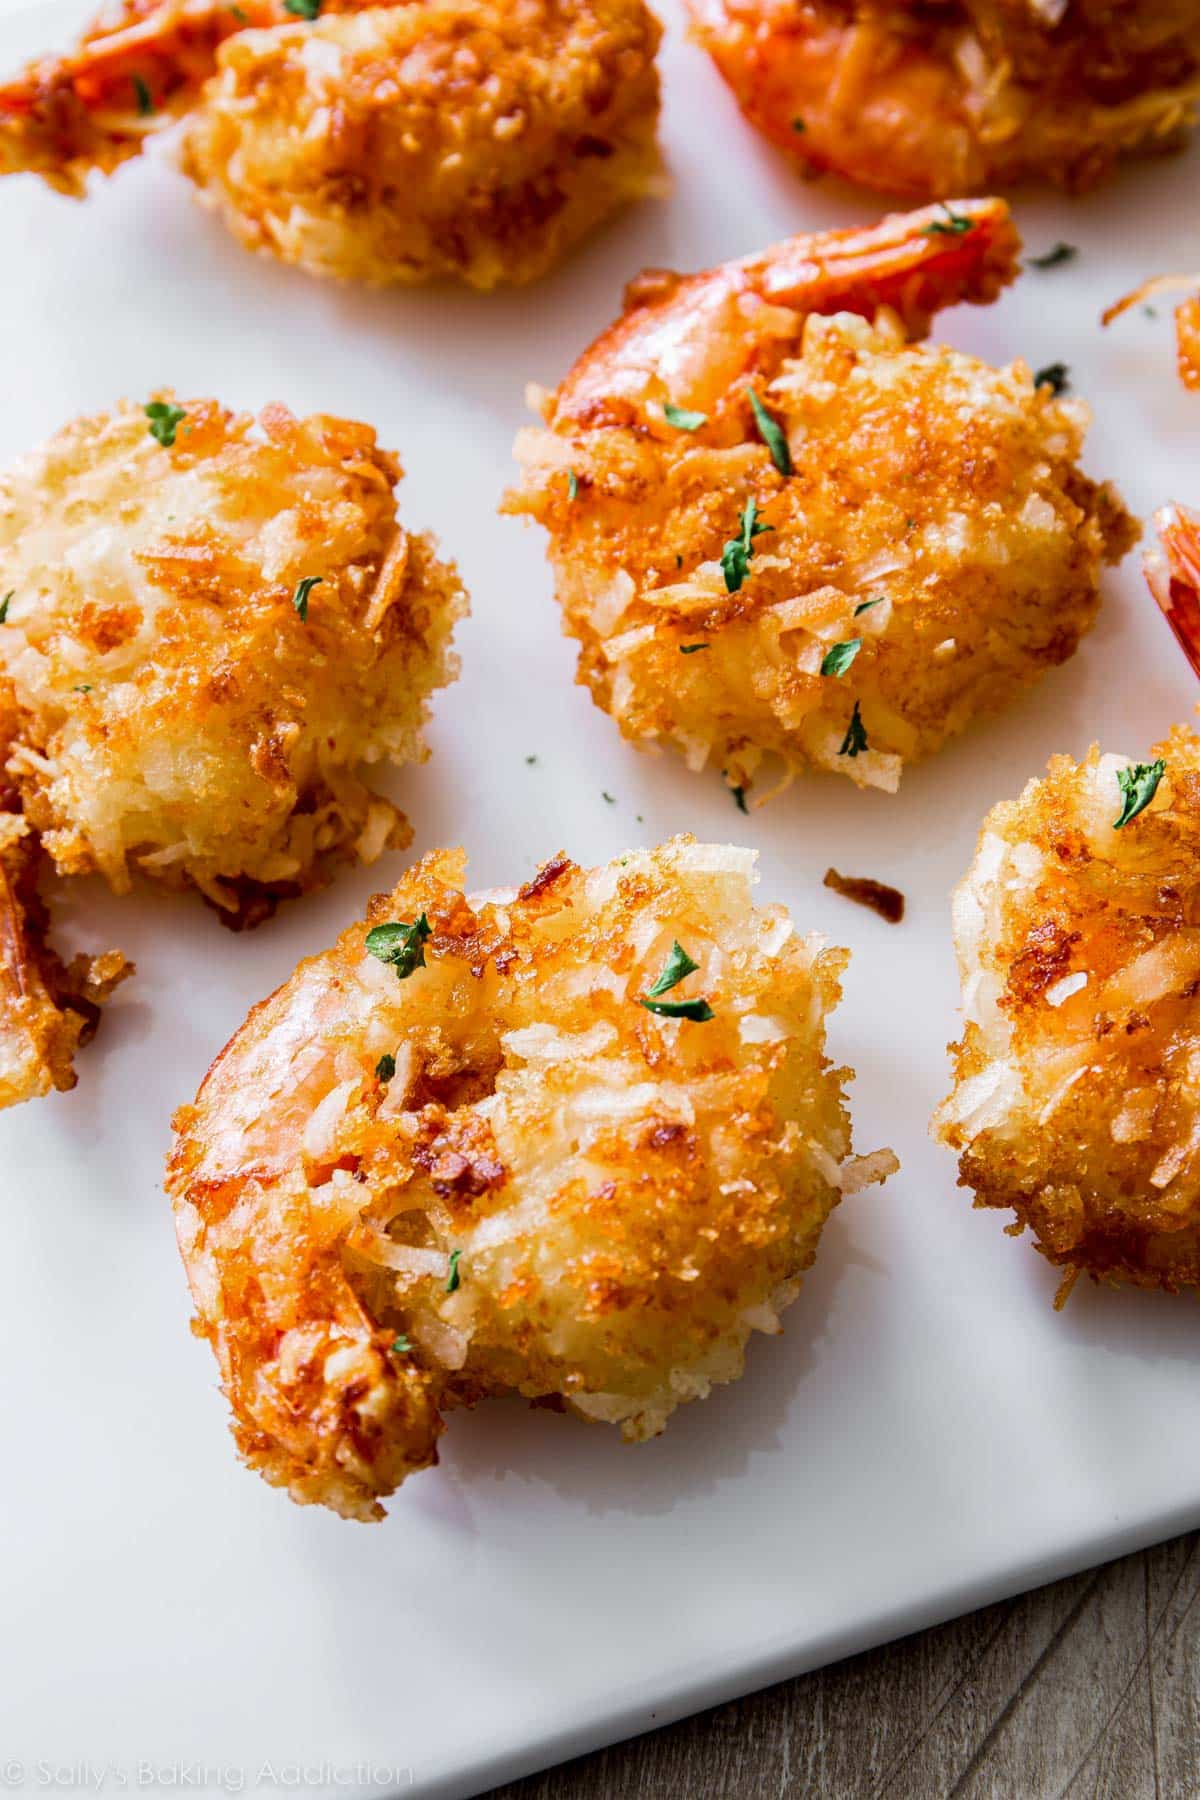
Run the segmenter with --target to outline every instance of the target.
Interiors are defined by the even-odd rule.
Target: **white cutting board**
[[[1200,1523],[1200,1317],[1192,1300],[1080,1287],[1063,1315],[1051,1311],[1056,1273],[956,1189],[953,1159],[927,1142],[924,1121],[948,1080],[943,1046],[958,1030],[946,894],[969,860],[981,814],[1062,750],[1081,753],[1092,739],[1136,757],[1200,696],[1131,559],[1107,581],[1102,619],[1080,655],[1006,715],[907,775],[896,799],[815,777],[746,820],[714,777],[636,754],[573,683],[573,650],[560,638],[540,533],[495,515],[528,378],[552,383],[617,308],[622,282],[644,264],[702,267],[796,230],[872,219],[884,205],[835,184],[802,184],[746,127],[670,1],[663,61],[672,197],[632,210],[549,281],[518,293],[340,291],[241,252],[157,153],[75,206],[28,178],[0,182],[1,457],[29,447],[73,415],[164,384],[253,408],[271,399],[370,420],[405,459],[404,519],[438,531],[474,596],[460,682],[437,700],[431,762],[391,786],[416,826],[416,847],[465,842],[478,885],[513,882],[561,846],[588,863],[684,829],[761,848],[762,894],[855,951],[831,1052],[853,1065],[856,1147],[895,1146],[904,1172],[840,1209],[780,1340],[754,1342],[745,1380],[676,1415],[662,1439],[629,1449],[609,1430],[507,1403],[452,1419],[440,1468],[410,1481],[379,1528],[292,1506],[237,1465],[209,1351],[189,1337],[186,1289],[159,1180],[170,1115],[252,1003],[337,932],[401,864],[351,874],[250,937],[231,937],[199,903],[73,888],[66,910],[83,942],[122,945],[140,966],[81,1062],[78,1089],[0,1117],[0,1444],[0,1785],[38,1792],[46,1766],[148,1793],[207,1768],[191,1793],[287,1785],[304,1793],[469,1795],[505,1778]],[[1199,146],[1183,159],[1138,164],[1086,202],[1034,195],[1016,208],[1031,251],[1068,239],[1082,252],[1074,265],[1026,277],[994,308],[949,314],[941,335],[992,360],[1066,361],[1097,414],[1087,459],[1143,515],[1172,496],[1200,503],[1200,403],[1176,387],[1167,307],[1101,334],[1099,309],[1149,272],[1200,263]],[[0,12],[2,61],[66,42],[85,6],[52,0]],[[821,888],[827,864],[903,888],[910,916],[894,929]]]

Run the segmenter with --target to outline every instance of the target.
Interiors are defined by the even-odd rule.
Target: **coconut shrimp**
[[[194,1103],[177,1113],[167,1181],[201,1331],[214,1346],[244,1460],[295,1498],[367,1520],[408,1472],[431,1464],[447,1411],[511,1391],[618,1427],[632,1441],[658,1433],[675,1407],[739,1376],[752,1332],[776,1333],[834,1205],[897,1166],[889,1151],[854,1158],[842,1086],[851,1072],[825,1060],[824,1031],[849,954],[795,934],[783,907],[753,907],[754,853],[680,838],[586,872],[560,854],[519,890],[467,897],[462,852],[432,853],[251,1015],[210,1070]]]
[[[915,345],[940,305],[991,300],[1014,275],[1019,242],[1004,204],[987,199],[891,217],[875,228],[792,238],[758,255],[691,277],[652,272],[630,286],[624,316],[588,349],[555,392],[537,397],[544,427],[524,430],[515,445],[523,482],[504,505],[545,525],[565,629],[580,642],[579,679],[636,745],[670,742],[696,771],[712,765],[744,793],[765,761],[787,777],[805,765],[843,774],[858,785],[895,790],[903,764],[933,752],[979,712],[991,712],[1074,650],[1096,614],[1098,570],[1127,551],[1137,532],[1112,489],[1089,480],[1077,467],[1088,411],[1033,381],[1023,362],[998,371],[965,354]]]
[[[1200,109],[1200,16],[1193,0],[943,0],[918,7],[905,0],[689,0],[695,38],[709,51],[749,121],[811,173],[830,170],[875,189],[926,198],[1002,187],[1042,178],[1076,190],[1094,185],[1123,153],[1178,143]]]
[[[39,873],[47,860],[27,822],[18,813],[0,812],[0,1108],[75,1086],[74,1053],[96,1034],[102,1004],[134,967],[115,949],[96,956],[79,955],[65,965],[47,942],[48,917],[38,892]]]
[[[324,416],[298,419],[276,404],[256,417],[163,392],[146,403],[76,421],[0,475],[0,536],[7,592],[0,627],[0,672],[11,685],[14,717],[4,762],[24,815],[63,874],[98,872],[120,893],[137,873],[169,886],[198,889],[230,925],[255,924],[278,900],[319,886],[341,857],[369,861],[412,836],[405,817],[361,778],[363,764],[424,760],[422,729],[431,693],[458,672],[449,641],[467,602],[453,567],[438,560],[433,540],[399,526],[393,489],[402,471],[365,425]]]
[[[657,181],[658,24],[641,0],[328,0],[307,20],[278,0],[236,7],[205,0],[127,0],[90,31],[71,55],[35,64],[0,91],[0,171],[35,170],[63,192],[82,194],[91,168],[109,171],[136,154],[161,127],[184,115],[181,166],[240,242],[316,273],[377,284],[455,275],[479,287],[534,278],[611,213]]]
[[[934,1116],[934,1134],[960,1153],[960,1183],[973,1189],[979,1206],[1012,1210],[1018,1231],[1029,1226],[1041,1253],[1064,1272],[1063,1299],[1078,1274],[1170,1290],[1200,1283],[1200,918],[1200,738],[1179,726],[1139,764],[1093,749],[1081,763],[1059,755],[1016,801],[995,806],[984,823],[974,864],[955,895],[953,916],[966,1019],[963,1040],[954,1047],[955,1087]]]

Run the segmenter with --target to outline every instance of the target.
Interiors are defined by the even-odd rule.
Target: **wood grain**
[[[1200,1790],[1200,1532],[1060,1582],[493,1792],[492,1800],[868,1800],[1145,1800],[1194,1800]]]

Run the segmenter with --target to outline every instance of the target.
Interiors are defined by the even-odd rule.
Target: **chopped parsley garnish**
[[[1113,823],[1113,829],[1119,829],[1140,814],[1153,800],[1165,771],[1165,763],[1161,758],[1150,764],[1136,764],[1118,771],[1117,777],[1123,798],[1122,811]]]
[[[747,503],[741,516],[741,530],[739,536],[727,541],[722,551],[721,562],[727,591],[732,593],[740,589],[748,573],[750,560],[754,554],[753,540],[758,536],[775,529],[757,522],[757,507],[755,499],[751,498]]]
[[[186,410],[171,403],[153,401],[145,405],[143,409],[149,424],[150,433],[161,446],[168,448],[174,447],[178,425],[187,417]]]
[[[532,766],[537,764],[538,758],[536,754],[530,754],[525,757],[526,766]]]
[[[1076,246],[1060,241],[1048,251],[1040,255],[1027,258],[1028,266],[1043,270],[1050,269],[1074,260],[1079,253]]]
[[[791,128],[798,133],[804,133],[807,129],[805,120],[801,117],[797,116],[792,119],[791,124]]]
[[[309,597],[314,587],[322,583],[325,578],[308,576],[301,579],[298,583],[292,598],[292,604],[301,621],[306,622],[308,614]]]
[[[394,1354],[407,1354],[411,1352],[412,1346],[409,1337],[405,1334],[401,1334],[396,1337],[391,1347]]]
[[[155,110],[153,98],[149,87],[142,77],[134,74],[132,80],[139,115],[144,117],[153,114]]]
[[[606,791],[602,791],[602,797],[605,802],[611,805],[615,805],[616,803],[615,797]]]
[[[449,1272],[445,1287],[445,1292],[451,1294],[458,1290],[461,1284],[461,1279],[459,1269],[460,1260],[463,1253],[461,1249],[456,1248],[449,1252]]]
[[[647,991],[646,999],[655,999],[668,992],[682,981],[685,977],[698,969],[700,965],[694,961],[676,940],[662,971]]]
[[[771,456],[772,461],[780,474],[786,478],[792,475],[793,467],[786,435],[777,421],[766,409],[755,390],[750,388],[749,395],[758,431]]]
[[[91,692],[91,684],[82,683],[75,686],[72,691],[84,694]]]
[[[660,998],[700,967],[675,940],[669,957],[660,974],[638,1003],[646,1009],[661,1016],[686,1019],[695,1022],[705,1022],[715,1016],[705,999],[669,1001]]]
[[[749,810],[746,802],[745,789],[742,785],[733,785],[730,789],[736,805],[743,814],[748,814]]]
[[[572,469],[568,474],[567,492],[569,501],[573,502],[577,499],[579,488],[578,478],[576,472]]]
[[[854,608],[854,616],[858,616],[884,603],[885,596],[866,601],[859,604]]]
[[[383,1083],[390,1082],[396,1071],[396,1059],[394,1055],[385,1053],[379,1059],[376,1065],[375,1074],[378,1080]]]
[[[6,623],[7,619],[10,602],[15,595],[15,590],[9,590],[0,601],[0,624]]]
[[[853,758],[869,747],[867,735],[862,722],[859,704],[856,700],[846,733],[839,750],[839,755],[847,755]]]
[[[238,22],[242,24],[248,23],[248,16],[242,6],[235,4],[230,7],[230,11],[233,18]]]
[[[708,421],[708,415],[704,412],[681,408],[670,402],[663,404],[663,412],[666,422],[674,428],[691,432],[702,428]]]
[[[1062,393],[1069,387],[1069,367],[1061,362],[1056,362],[1046,366],[1035,374],[1034,379],[1035,388],[1039,388],[1043,385],[1048,385],[1056,396]]]
[[[310,21],[316,20],[321,12],[323,0],[284,0],[284,10],[300,18]]]
[[[374,927],[366,934],[365,945],[368,952],[379,960],[394,967],[398,978],[402,980],[409,978],[417,968],[425,966],[424,942],[431,936],[431,929],[426,914],[422,914],[415,922],[393,921]]]
[[[820,675],[839,677],[847,671],[855,659],[862,645],[861,637],[836,643],[824,654],[820,669]]]
[[[923,235],[939,235],[956,236],[965,234],[972,229],[972,221],[963,215],[957,214],[948,206],[942,203],[942,210],[946,215],[944,220],[934,220],[924,228]]]
[[[680,646],[680,653],[686,655],[690,655],[700,651],[707,650],[710,646],[708,642],[697,642]]]

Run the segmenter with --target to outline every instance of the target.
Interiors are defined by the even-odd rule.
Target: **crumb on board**
[[[876,912],[889,923],[901,923],[905,910],[905,897],[898,889],[871,878],[843,876],[831,866],[824,876],[824,885],[852,901]]]

